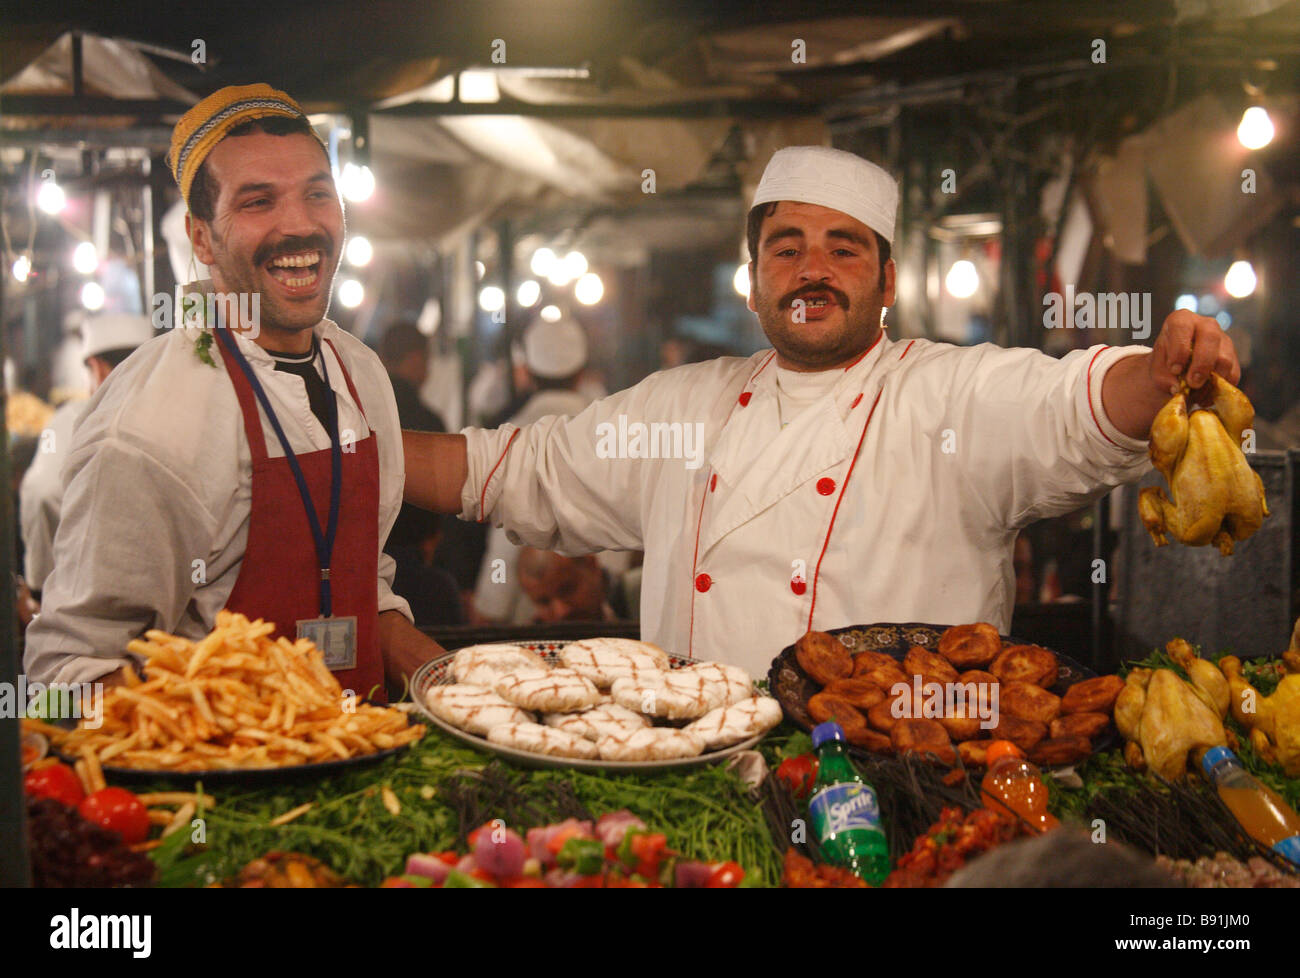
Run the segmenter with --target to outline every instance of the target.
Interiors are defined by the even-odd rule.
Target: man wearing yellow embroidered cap
[[[413,627],[408,605],[390,589],[395,565],[381,549],[401,504],[403,468],[396,403],[384,366],[366,346],[325,318],[344,235],[343,212],[324,148],[297,102],[264,84],[220,89],[193,107],[175,127],[169,162],[189,210],[186,225],[196,258],[211,269],[212,279],[183,290],[216,294],[215,319],[150,341],[112,375],[76,434],[66,473],[65,504],[42,613],[29,627],[25,668],[36,680],[74,682],[119,677],[128,641],[152,627],[197,638],[209,630],[223,606],[276,624],[279,636],[314,640],[345,690],[377,698],[441,649]]]
[[[323,319],[341,252],[344,227],[343,213],[325,150],[297,103],[264,84],[223,89],[225,105],[206,119],[197,116],[190,125],[177,125],[170,155],[173,172],[189,206],[186,224],[197,258],[211,268],[217,294],[260,294],[260,322],[253,325],[267,333],[264,347],[303,354],[311,347],[311,329]]]
[[[772,347],[747,358],[723,358],[654,374],[634,387],[596,402],[571,419],[546,418],[527,426],[453,435],[405,434],[408,502],[502,525],[520,542],[570,555],[605,549],[643,549],[642,637],[676,653],[726,661],[763,676],[775,654],[806,631],[874,621],[993,622],[1006,633],[1014,598],[1013,545],[1019,529],[1034,520],[1076,509],[1148,470],[1146,437],[1180,372],[1196,387],[1214,370],[1234,382],[1240,372],[1231,343],[1213,320],[1183,311],[1170,314],[1154,347],[1091,348],[1055,360],[1036,350],[954,346],[920,339],[892,342],[882,331],[882,309],[894,301],[893,241],[899,192],[890,174],[858,156],[825,147],[791,147],[777,151],[766,167],[748,214],[751,304]],[[692,431],[704,444],[685,450]]]

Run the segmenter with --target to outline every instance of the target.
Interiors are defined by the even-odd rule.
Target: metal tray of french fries
[[[324,664],[320,651],[307,640],[271,639],[275,626],[222,610],[213,632],[198,642],[154,630],[130,643],[127,650],[144,661],[143,674],[104,691],[95,727],[85,720],[55,741],[54,750],[70,761],[97,769],[112,780],[133,783],[156,781],[252,782],[279,781],[332,774],[394,755],[422,736],[426,728],[404,710],[368,703],[356,692],[343,690]]]

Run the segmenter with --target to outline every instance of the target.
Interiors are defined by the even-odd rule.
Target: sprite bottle
[[[825,722],[812,730],[812,743],[819,756],[819,768],[809,808],[813,832],[827,861],[848,870],[873,885],[881,884],[891,871],[887,840],[881,826],[879,806],[874,789],[862,779],[846,753],[844,731],[836,722]]]

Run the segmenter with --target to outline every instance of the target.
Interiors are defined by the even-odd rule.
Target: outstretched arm
[[[405,466],[404,502],[443,514],[459,514],[462,508],[461,495],[468,472],[466,437],[458,434],[424,433],[403,430],[402,434]]]
[[[1177,310],[1168,317],[1150,355],[1129,357],[1115,364],[1106,374],[1102,390],[1103,406],[1112,424],[1127,436],[1147,440],[1154,417],[1176,391],[1184,376],[1192,389],[1199,388],[1213,371],[1235,385],[1240,377],[1241,370],[1232,341],[1213,318],[1197,315],[1187,310]]]

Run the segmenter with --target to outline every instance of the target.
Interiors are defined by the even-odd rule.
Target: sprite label
[[[843,782],[827,786],[811,800],[809,808],[813,829],[820,843],[850,831],[861,830],[880,832],[880,815],[878,803],[874,792],[870,787],[860,782]]]

